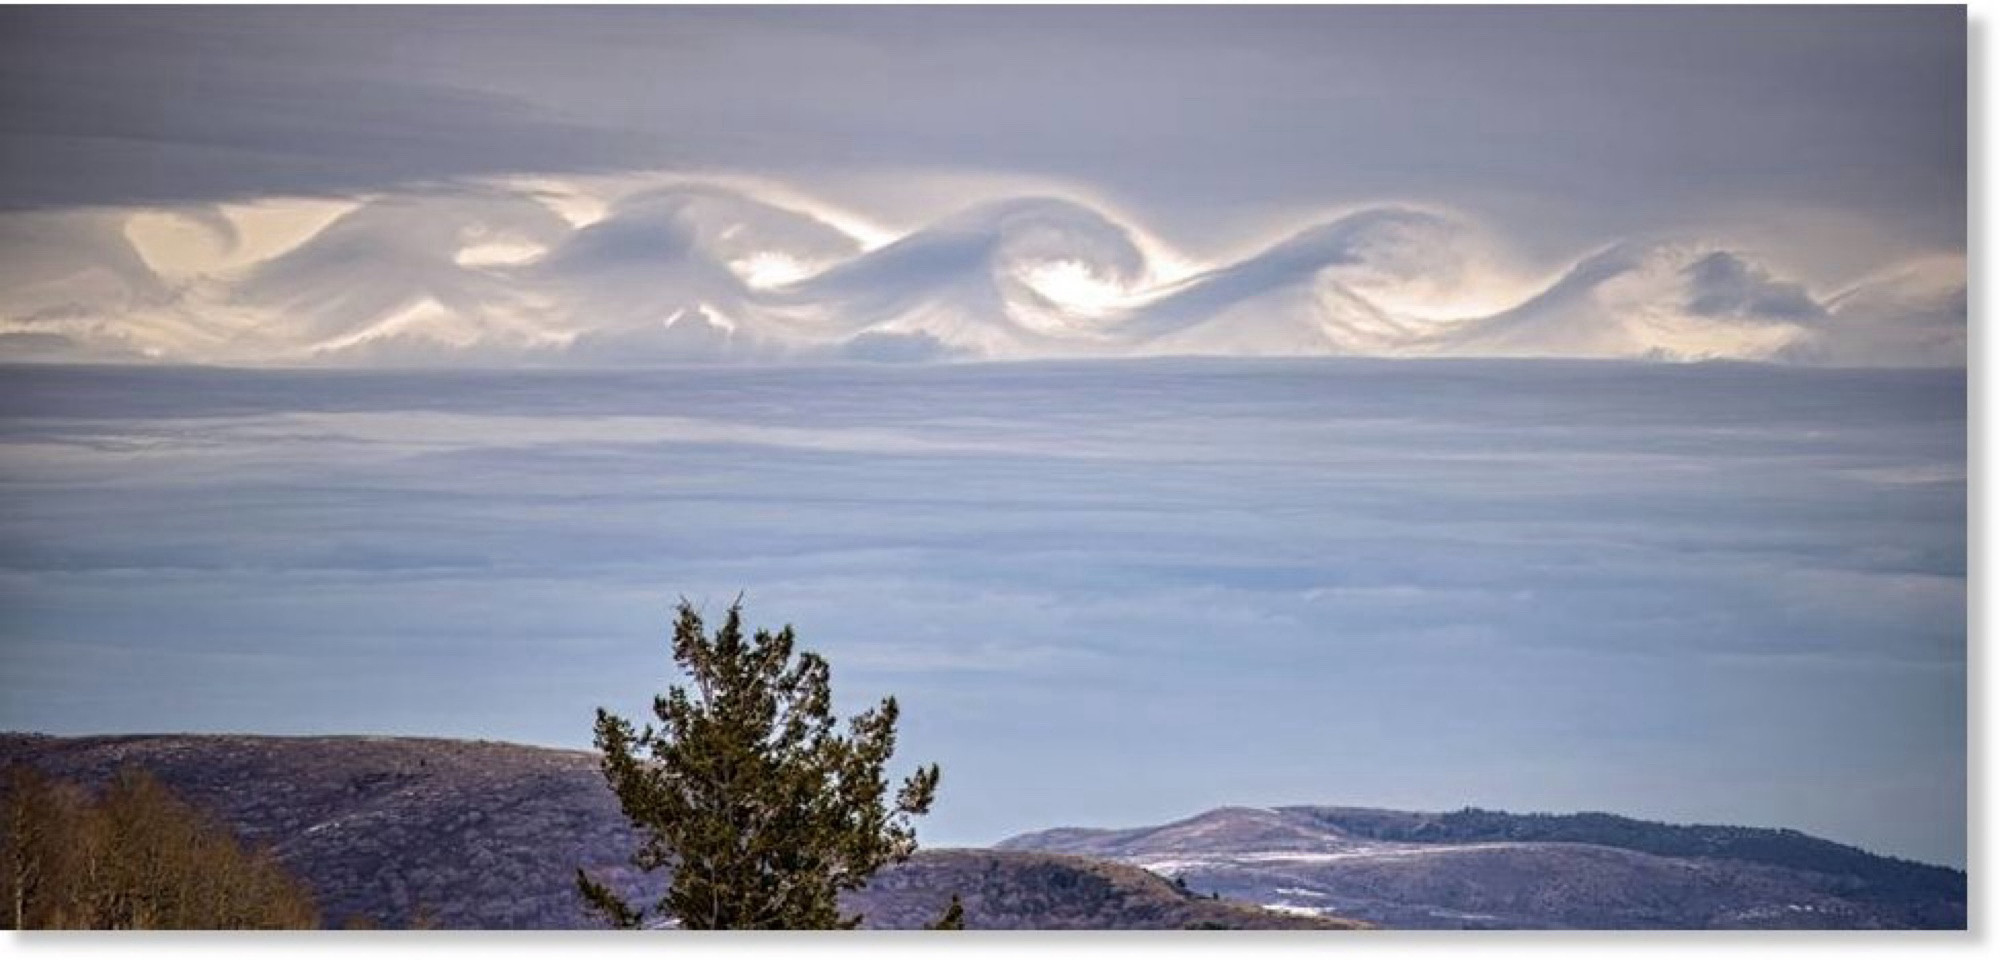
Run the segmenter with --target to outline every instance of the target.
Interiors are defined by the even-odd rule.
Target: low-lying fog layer
[[[905,708],[902,762],[941,761],[944,787],[926,842],[982,842],[1043,825],[1152,823],[1223,803],[1600,809],[1658,818],[1788,826],[1900,855],[1963,865],[1965,818],[1965,384],[1963,372],[1493,361],[1184,361],[499,374],[8,368],[0,409],[0,728],[64,731],[415,732],[585,746],[593,706],[638,712],[667,681],[669,609],[681,594],[717,612],[740,591],[755,623],[790,622],[831,661],[844,703],[894,692]]]

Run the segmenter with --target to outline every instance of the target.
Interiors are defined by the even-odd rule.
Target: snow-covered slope
[[[1181,881],[1189,888],[1285,911],[1351,917],[1399,928],[1953,928],[1965,925],[1965,875],[1954,870],[1890,859],[1790,831],[1718,826],[1675,826],[1600,814],[1522,816],[1475,809],[1449,813],[1291,806],[1277,809],[1223,808],[1161,826],[1122,830],[1057,829],[1018,836],[998,844],[1001,849],[1064,853],[1126,862]]]

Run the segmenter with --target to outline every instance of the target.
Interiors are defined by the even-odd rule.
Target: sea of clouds
[[[904,703],[904,762],[941,761],[945,787],[927,841],[975,843],[1046,825],[1150,823],[1223,803],[1602,809],[1656,817],[1798,827],[1893,853],[1962,864],[1966,757],[1966,382],[1962,371],[1494,360],[1160,359],[952,365],[713,366],[609,371],[268,371],[153,367],[9,367],[0,404],[0,728],[69,731],[413,732],[583,746],[594,706],[636,713],[670,679],[665,634],[679,596],[718,611],[741,592],[754,623],[789,622],[832,662],[844,706],[892,692]]]

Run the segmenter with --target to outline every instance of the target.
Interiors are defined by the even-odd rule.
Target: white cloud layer
[[[1181,254],[1144,227],[1089,201],[1050,195],[984,201],[898,235],[798,192],[756,183],[629,177],[618,179],[535,179],[322,201],[0,213],[0,359],[307,365],[509,364],[632,365],[675,363],[971,360],[1174,355],[1734,359],[1864,366],[1963,366],[1967,280],[1962,256],[1940,252],[1888,265],[1821,291],[1725,242],[1695,238],[1631,240],[1580,253],[1549,278],[1523,272],[1506,233],[1444,208],[1391,205],[1358,208],[1248,246],[1245,253],[1207,264]]]

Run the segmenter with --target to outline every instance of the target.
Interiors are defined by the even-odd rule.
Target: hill
[[[871,927],[908,928],[932,921],[954,892],[962,895],[970,927],[1014,929],[1351,928],[1354,920],[1397,928],[1965,928],[1966,876],[1955,870],[1884,857],[1789,830],[1662,824],[1600,813],[1523,815],[1472,809],[1441,813],[1291,805],[1276,809],[1226,808],[1169,824],[1120,830],[1056,829],[1014,837],[991,849],[925,850],[847,899]],[[394,928],[424,917],[448,928],[572,928],[592,926],[570,886],[579,865],[643,902],[656,897],[662,881],[642,878],[625,862],[636,841],[598,773],[595,754],[500,743],[418,738],[169,735],[78,737],[0,734],[0,765],[24,761],[55,777],[99,786],[123,766],[140,766],[253,842],[266,843],[314,889],[329,926],[357,917]]]
[[[1224,808],[1166,825],[1123,830],[1059,829],[1018,836],[998,844],[1001,849],[1075,854],[1124,862],[1184,880],[1190,888],[1256,904],[1344,916],[1400,928],[1814,928],[1965,928],[1966,876],[1960,871],[1880,856],[1790,830],[1716,826],[1678,826],[1599,813],[1518,815],[1470,808],[1446,814],[1294,805],[1277,809]]]
[[[314,888],[327,926],[357,918],[399,928],[423,917],[444,928],[579,928],[597,925],[583,913],[571,882],[579,865],[644,901],[656,898],[663,882],[643,879],[625,862],[636,842],[589,753],[488,742],[409,738],[171,735],[62,738],[0,733],[0,766],[26,762],[57,778],[99,787],[123,766],[143,767],[191,803],[221,817],[248,841],[271,844],[282,861]],[[962,894],[969,929],[1352,928],[1351,923],[1289,915],[1183,893],[1158,877],[1127,865],[1073,856],[976,850],[925,850],[907,864],[886,870],[847,902],[873,928],[913,928],[935,920],[954,892]]]

